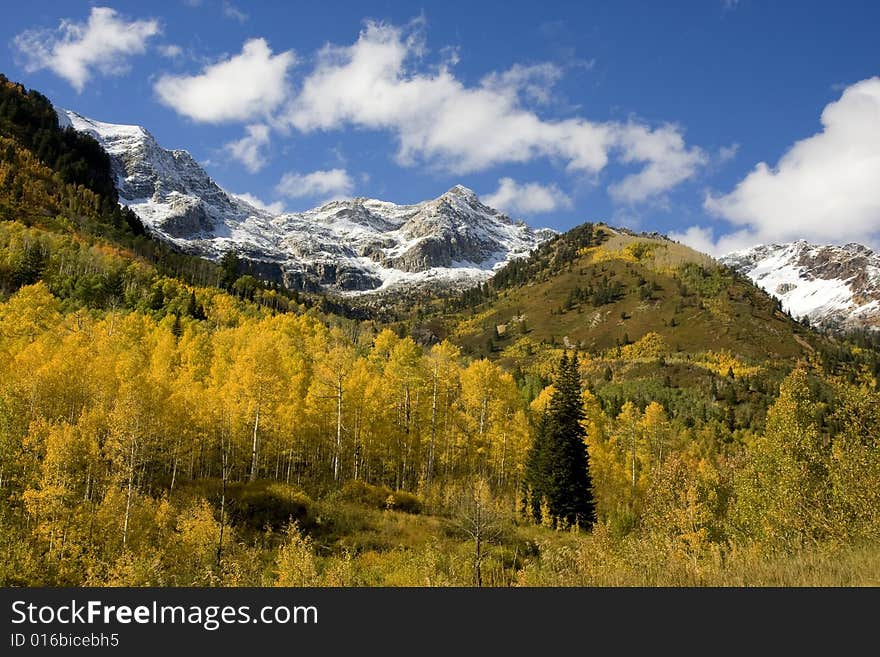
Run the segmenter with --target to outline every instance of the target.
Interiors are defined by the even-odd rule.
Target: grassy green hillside
[[[486,357],[515,373],[527,400],[533,400],[548,382],[554,363],[565,349],[581,351],[583,378],[611,416],[616,416],[626,401],[633,401],[642,407],[655,400],[686,425],[717,421],[731,431],[744,428],[759,429],[781,380],[800,361],[827,361],[826,354],[836,348],[834,340],[804,327],[782,311],[777,301],[747,280],[707,256],[661,236],[639,234],[601,224],[585,224],[550,241],[525,260],[512,263],[487,284],[467,292],[415,325],[414,333],[444,336],[475,357]]]
[[[600,245],[580,247],[564,264],[551,274],[544,269],[534,273],[529,281],[492,291],[490,298],[450,318],[450,332],[455,340],[473,352],[489,354],[488,347],[492,342],[492,357],[512,361],[530,345],[569,346],[594,353],[605,352],[637,341],[650,332],[660,336],[670,353],[728,352],[744,360],[794,359],[810,348],[803,340],[801,326],[780,311],[778,303],[748,281],[713,262],[708,256],[666,239],[632,235],[599,224]]]

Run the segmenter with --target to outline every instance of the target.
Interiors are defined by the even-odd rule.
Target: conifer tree
[[[552,396],[537,426],[533,445],[527,458],[525,484],[531,500],[533,515],[546,523],[544,516],[549,513],[555,521],[562,521],[570,525],[590,526],[595,518],[584,429],[582,423],[584,416],[581,400],[581,385],[576,354],[570,358],[565,353],[561,358]],[[543,509],[540,500],[547,500]]]

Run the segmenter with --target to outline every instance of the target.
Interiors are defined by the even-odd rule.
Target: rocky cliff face
[[[719,260],[746,275],[769,293],[779,298],[784,308],[797,318],[807,317],[815,325],[831,328],[880,328],[880,255],[863,245],[852,243],[842,246],[812,244],[802,240],[793,243],[761,245],[729,254]]]
[[[275,214],[259,209],[220,188],[185,150],[164,150],[145,128],[97,122],[68,110],[59,110],[59,121],[96,138],[112,158],[121,202],[132,208],[151,231],[186,251],[216,260],[232,248],[262,275],[296,289],[323,289],[355,294],[387,290],[403,286],[464,287],[488,279],[497,268],[514,258],[525,256],[554,231],[533,229],[481,203],[474,192],[462,186],[454,187],[436,199],[409,206],[363,198],[332,202],[306,212]]]

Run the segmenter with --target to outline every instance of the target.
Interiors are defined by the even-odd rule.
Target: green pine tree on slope
[[[533,516],[547,524],[556,524],[560,522],[588,527],[594,521],[594,503],[592,497],[588,455],[584,437],[581,385],[577,355],[563,354],[559,364],[552,397],[538,424],[533,444],[527,457],[525,483],[527,498]]]

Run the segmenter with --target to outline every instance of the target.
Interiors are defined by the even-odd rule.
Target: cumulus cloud
[[[281,195],[290,198],[309,198],[320,197],[327,201],[350,196],[355,184],[351,177],[345,169],[335,168],[328,170],[319,170],[306,174],[302,174],[295,172],[289,172],[283,175],[275,190]]]
[[[707,158],[701,149],[694,148],[688,149],[680,132],[674,126],[666,125],[653,130],[643,125],[631,123],[616,128],[617,143],[621,153],[620,158],[623,163],[646,163],[641,171],[626,176],[621,180],[612,184],[609,188],[610,195],[616,201],[629,204],[638,203],[661,194],[693,176],[701,166],[706,164]]]
[[[534,215],[572,207],[571,199],[554,184],[547,185],[531,182],[520,184],[513,179],[508,177],[500,178],[498,188],[494,193],[484,196],[483,200],[487,205],[504,211],[510,214]]]
[[[249,172],[255,173],[264,167],[267,162],[265,151],[270,141],[270,128],[264,124],[254,124],[246,126],[246,134],[242,139],[225,144],[224,148],[232,157],[242,163]]]
[[[199,122],[216,123],[231,121],[245,121],[268,115],[281,105],[288,93],[287,74],[296,61],[295,54],[290,50],[273,55],[268,43],[262,37],[245,42],[241,53],[219,62],[205,67],[199,75],[163,75],[155,83],[154,90],[161,102],[181,114]]]
[[[773,168],[762,161],[728,194],[718,196],[707,194],[704,205],[709,212],[731,223],[738,228],[733,235],[723,236],[718,243],[723,246],[803,239],[825,242],[859,241],[873,243],[880,232],[880,76],[857,82],[844,90],[840,98],[826,106],[821,115],[822,131],[794,144]]]
[[[276,215],[284,213],[284,207],[282,202],[278,201],[270,203],[266,203],[257,197],[249,193],[238,193],[233,195],[258,209],[261,209]]]
[[[96,71],[106,76],[121,75],[129,69],[129,57],[145,53],[148,40],[161,32],[159,22],[153,19],[128,21],[114,10],[106,7],[92,7],[87,23],[79,23],[66,19],[61,21],[59,27],[53,30],[42,29],[25,31],[15,37],[13,42],[14,46],[23,58],[25,69],[29,72],[47,68],[69,82],[78,92],[82,92],[86,84]]]
[[[754,234],[747,230],[740,230],[715,237],[715,233],[712,227],[692,226],[681,232],[670,232],[668,236],[673,239],[704,253],[717,257],[739,250],[749,248],[757,243]]]
[[[561,73],[555,65],[516,66],[505,72],[487,75],[476,85],[468,86],[456,78],[446,63],[431,72],[419,72],[417,63],[424,50],[421,36],[394,26],[370,22],[352,46],[328,45],[318,53],[316,67],[303,80],[300,92],[289,104],[282,120],[302,132],[337,129],[349,126],[390,131],[397,138],[397,162],[409,166],[421,161],[460,174],[483,170],[500,164],[528,162],[541,156],[561,163],[572,173],[593,175],[605,168],[611,155],[618,155],[622,164],[642,168],[613,188],[615,197],[631,204],[664,192],[692,175],[706,158],[700,149],[686,146],[678,129],[668,125],[655,129],[641,123],[593,122],[581,117],[554,120],[542,118],[523,104],[528,101],[539,104],[548,100],[550,89]]]

